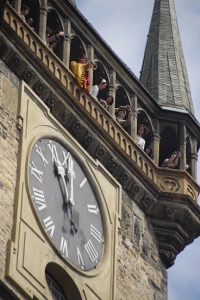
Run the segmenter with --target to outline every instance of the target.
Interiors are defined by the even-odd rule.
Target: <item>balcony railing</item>
[[[200,188],[194,179],[185,171],[158,168],[136,144],[131,137],[96,100],[92,95],[83,92],[76,83],[75,77],[71,72],[53,52],[49,49],[35,32],[31,30],[29,26],[25,23],[12,7],[11,8],[8,4],[4,12],[4,20],[2,23],[2,28],[5,36],[15,43],[14,47],[23,52],[24,55],[30,64],[34,62],[48,73],[49,79],[56,78],[59,83],[59,89],[71,96],[71,101],[75,100],[73,105],[81,109],[84,114],[88,116],[93,125],[100,130],[101,134],[108,140],[110,145],[118,149],[118,154],[122,156],[126,159],[127,166],[131,172],[134,172],[143,176],[144,180],[150,180],[157,186],[158,190],[169,193],[176,193],[188,195],[195,201],[197,202],[198,195]]]

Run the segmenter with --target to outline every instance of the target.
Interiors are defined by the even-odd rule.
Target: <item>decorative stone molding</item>
[[[159,253],[161,258],[167,267],[171,267],[174,263],[176,256],[172,251],[168,251],[163,249],[159,249]]]
[[[163,191],[168,192],[176,192],[180,189],[180,185],[177,180],[171,177],[166,177],[162,179],[160,185]]]

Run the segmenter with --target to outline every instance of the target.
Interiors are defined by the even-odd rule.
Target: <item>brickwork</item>
[[[145,217],[143,213],[137,206],[128,196],[124,194],[123,198],[121,227],[118,234],[118,246],[117,269],[117,287],[116,300],[142,300],[140,299],[146,300],[167,299],[167,275],[165,267],[164,268],[159,257],[156,240],[149,220]]]

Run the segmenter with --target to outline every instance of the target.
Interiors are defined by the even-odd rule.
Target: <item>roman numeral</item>
[[[64,160],[62,164],[63,167],[64,165],[66,169],[67,167],[67,161],[70,155],[70,154],[68,151],[66,156],[65,151],[63,151],[63,156]]]
[[[46,230],[46,231],[50,231],[50,234],[49,234],[52,239],[54,233],[55,227],[55,226],[50,216],[49,216],[43,220]]]
[[[34,198],[35,201],[38,205],[38,210],[40,211],[44,209],[45,207],[46,209],[46,204],[44,194],[42,190],[39,190],[35,188],[33,188]]]
[[[93,235],[94,238],[101,244],[102,241],[101,236],[101,232],[99,232],[91,223],[91,233],[90,231],[91,235]]]
[[[42,152],[42,151],[41,147],[38,147],[36,143],[36,149],[37,147],[36,151],[40,156],[42,159],[44,167],[48,164],[48,162],[44,156]]]
[[[87,182],[87,178],[84,178],[84,179],[79,186],[81,189],[86,182]]]
[[[98,255],[98,254],[94,246],[91,241],[90,239],[84,246],[92,262],[93,262],[97,259]]]
[[[80,251],[78,247],[77,248],[77,253],[78,259],[78,263],[81,267],[82,271],[84,269],[84,265],[85,265],[82,257]]]
[[[38,170],[33,161],[32,162],[32,166],[30,163],[29,166],[31,169],[31,174],[35,176],[42,185],[42,180],[43,172],[39,170]]]
[[[60,250],[64,256],[64,257],[68,258],[68,251],[67,244],[67,240],[62,237],[61,239]]]
[[[57,152],[56,145],[52,144],[52,142],[50,139],[50,144],[48,144],[50,150],[52,155],[52,162],[54,162],[58,163],[58,156]]]
[[[92,213],[98,214],[99,210],[96,205],[91,205],[87,204],[88,210],[91,214]]]

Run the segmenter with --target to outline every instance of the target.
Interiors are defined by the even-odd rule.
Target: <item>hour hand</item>
[[[65,170],[63,166],[61,164],[59,160],[57,164],[57,169],[59,177],[62,179],[64,185],[65,193],[65,204],[68,204],[69,200],[69,196],[68,191],[65,180]]]

